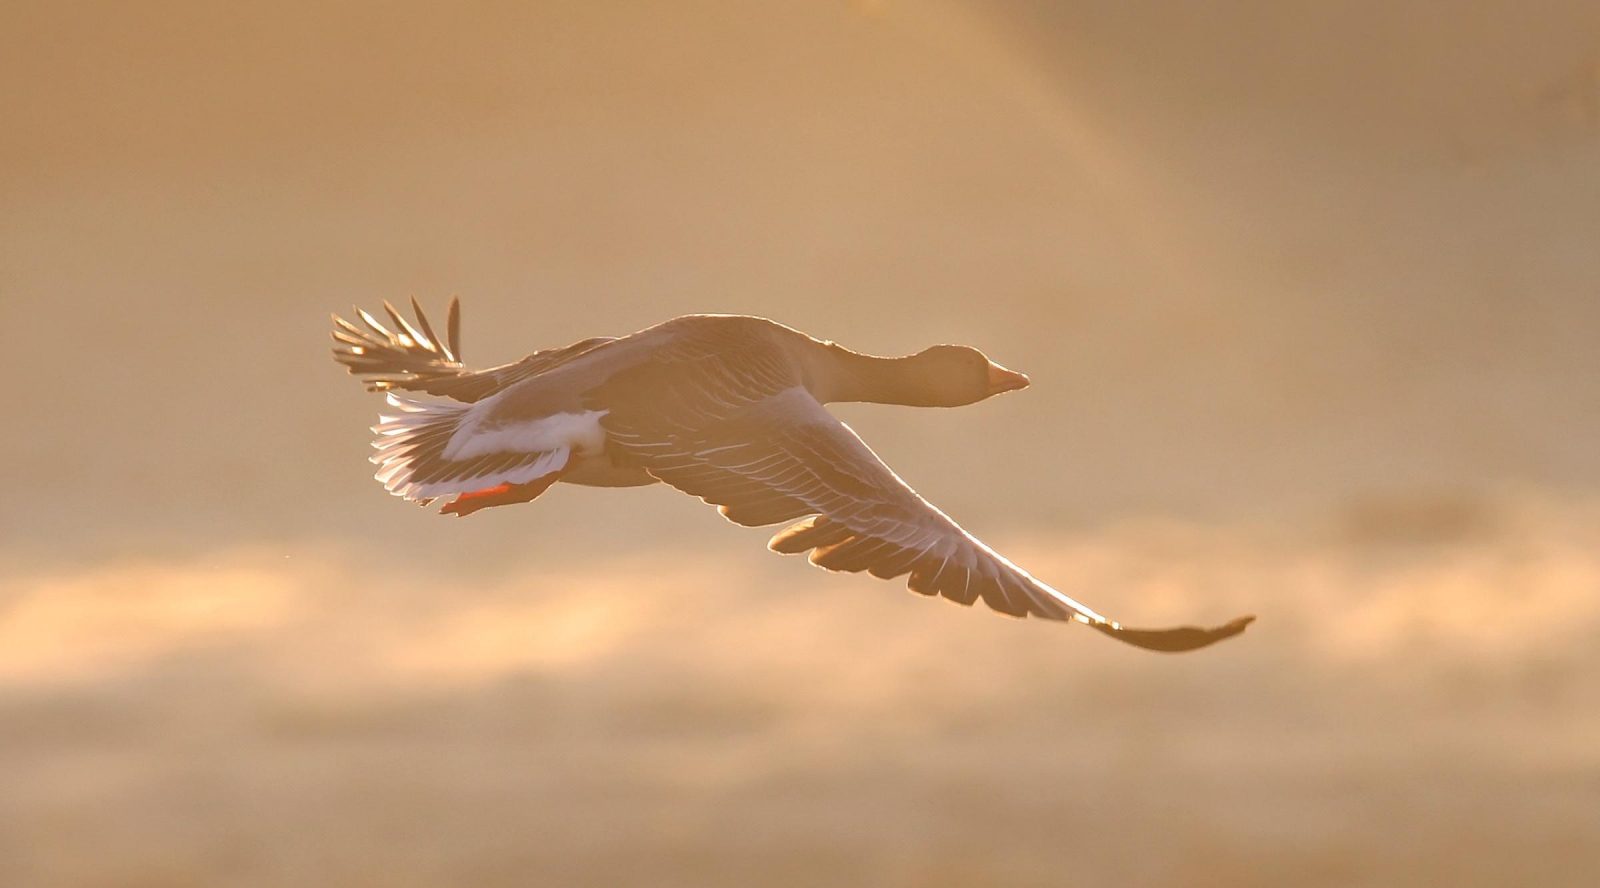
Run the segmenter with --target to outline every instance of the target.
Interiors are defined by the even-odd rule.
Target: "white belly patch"
[[[608,411],[586,411],[577,413],[558,413],[530,420],[489,425],[486,417],[468,415],[443,450],[442,456],[447,460],[458,461],[495,453],[520,453],[545,452],[566,448],[576,455],[599,453],[603,448],[605,433],[598,420]]]

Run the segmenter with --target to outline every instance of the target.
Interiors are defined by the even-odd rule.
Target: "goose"
[[[664,483],[717,507],[726,520],[748,527],[787,524],[768,544],[778,554],[806,553],[816,567],[891,579],[907,574],[909,590],[971,606],[978,599],[1003,615],[1082,623],[1114,639],[1145,649],[1172,653],[1197,649],[1241,633],[1254,617],[1244,616],[1218,626],[1141,629],[1121,625],[1036,578],[968,532],[909,486],[824,405],[835,402],[867,402],[926,407],[964,406],[1029,385],[1027,375],[1005,368],[970,346],[936,345],[904,358],[862,354],[764,318],[739,315],[687,314],[625,336],[592,338],[489,369],[472,370],[461,362],[459,300],[451,299],[443,337],[412,298],[413,321],[385,301],[389,325],[356,308],[361,325],[333,315],[334,358],[375,392],[384,392],[391,410],[374,425],[376,477],[391,494],[424,506],[445,499],[440,513],[463,517],[481,510],[532,501],[555,483],[621,487]]]

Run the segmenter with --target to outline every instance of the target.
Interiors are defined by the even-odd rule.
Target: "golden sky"
[[[1148,513],[1300,520],[1360,496],[1490,494],[1498,485],[1591,492],[1600,480],[1597,327],[1596,14],[1589,4],[1549,5],[1536,17],[1493,3],[1441,19],[1403,3],[1338,13],[1320,4],[1239,4],[1203,15],[1156,4],[678,4],[276,5],[272,6],[17,4],[0,57],[6,132],[0,139],[0,312],[15,415],[29,430],[0,440],[21,508],[3,518],[6,545],[69,554],[284,539],[428,540],[439,528],[377,496],[359,461],[373,405],[324,358],[326,312],[416,294],[429,304],[463,296],[468,357],[488,364],[589,335],[623,333],[689,310],[759,312],[863,350],[902,354],[934,341],[970,341],[1036,378],[1028,394],[955,413],[851,410],[851,418],[905,475],[958,514],[991,526],[1082,525]],[[636,513],[648,528],[690,509],[666,495],[557,490],[554,507],[476,523],[474,539],[496,523],[584,542],[559,511],[576,510],[584,526]],[[994,425],[1027,430],[996,442]]]
[[[565,883],[746,884],[753,871],[780,883],[1047,884],[1068,864],[1117,884],[1193,884],[1196,872],[1243,884],[1564,884],[1592,873],[1600,548],[1600,7],[1593,3],[703,2],[671,3],[7,3],[0,41],[0,361],[10,385],[0,452],[11,506],[0,512],[0,778],[0,883],[37,884],[293,884],[331,873],[343,884],[527,884],[531,873],[566,873]],[[1194,658],[1140,660],[1082,633],[967,612],[767,555],[763,540],[674,491],[557,488],[532,505],[447,521],[384,496],[364,458],[377,403],[328,359],[327,313],[415,295],[434,310],[461,296],[467,359],[482,364],[699,310],[762,314],[863,351],[903,354],[935,342],[968,342],[1034,378],[1027,392],[952,412],[849,406],[840,411],[899,473],[954,517],[1065,591],[1134,624],[1263,616],[1245,638]],[[535,797],[563,799],[564,818],[528,809]],[[1150,853],[1141,823],[1177,837]],[[1225,810],[1190,804],[1233,793]]]

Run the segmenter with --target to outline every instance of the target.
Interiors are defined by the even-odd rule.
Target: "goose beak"
[[[1029,385],[1029,378],[1024,374],[1004,368],[996,364],[991,363],[988,370],[988,379],[991,395],[1024,388]]]

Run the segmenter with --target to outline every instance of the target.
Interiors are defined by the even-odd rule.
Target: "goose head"
[[[1021,389],[1029,385],[1029,378],[1024,374],[1008,369],[993,361],[976,348],[960,345],[936,345],[900,360],[902,373],[898,382],[904,399],[896,402],[914,406],[954,407],[968,405],[1005,392]]]

